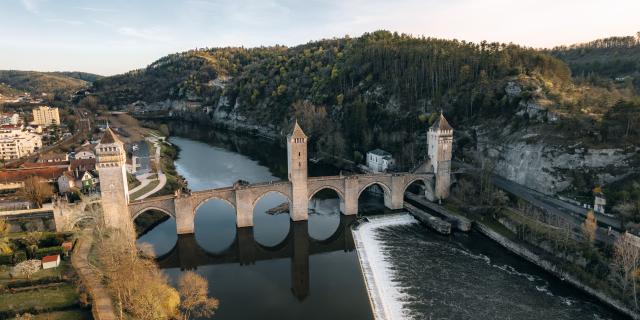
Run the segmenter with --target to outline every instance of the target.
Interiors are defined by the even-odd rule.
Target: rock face
[[[622,178],[631,172],[631,159],[637,150],[610,149],[593,149],[565,147],[541,142],[528,142],[521,139],[531,138],[536,135],[532,134],[515,140],[498,144],[485,135],[479,135],[477,146],[477,158],[485,158],[498,159],[495,168],[496,173],[505,178],[546,194],[554,194],[568,188],[572,183],[575,172],[584,173],[594,175],[599,183],[608,183]]]

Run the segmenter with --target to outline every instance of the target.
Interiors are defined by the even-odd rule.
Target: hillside
[[[360,161],[366,151],[379,147],[394,153],[401,167],[409,168],[426,153],[426,128],[441,109],[458,131],[456,157],[489,159],[500,163],[505,176],[550,193],[567,187],[566,182],[575,179],[575,172],[565,170],[566,161],[588,162],[580,148],[620,148],[625,156],[615,160],[626,163],[629,146],[638,145],[640,130],[629,123],[640,120],[640,105],[630,89],[574,82],[569,67],[562,61],[546,53],[513,45],[484,42],[480,44],[431,38],[419,38],[380,31],[354,38],[343,38],[317,41],[294,47],[228,48],[201,49],[169,55],[142,69],[95,81],[93,90],[103,104],[115,109],[128,108],[148,114],[167,114],[205,124],[223,124],[231,127],[258,130],[267,135],[282,136],[289,128],[295,116],[311,137],[311,153],[320,157],[337,157]],[[597,158],[597,171],[589,165],[579,174],[585,187],[607,177],[610,161]],[[569,152],[575,156],[561,163],[550,163],[555,154]],[[526,171],[525,158],[538,163]],[[544,166],[552,167],[547,173],[539,174]]]
[[[548,50],[550,54],[566,62],[570,67],[574,76],[583,78],[592,82],[625,84],[626,83],[634,83],[636,90],[640,90],[640,32],[635,36],[613,37],[595,40],[590,42],[558,47]]]
[[[27,92],[35,96],[43,93],[52,94],[59,94],[69,95],[83,88],[90,86],[90,82],[85,80],[95,79],[100,76],[97,76],[85,73],[73,72],[45,72],[27,71],[5,70],[0,70],[0,84],[20,92]]]

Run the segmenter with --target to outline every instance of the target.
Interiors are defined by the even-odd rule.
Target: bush
[[[60,246],[55,246],[53,247],[43,248],[36,250],[34,254],[34,258],[38,259],[42,259],[44,256],[51,255],[59,254],[60,256],[64,252],[62,247]]]
[[[22,251],[16,251],[13,256],[13,263],[16,264],[27,260],[27,256],[26,252],[21,250]]]
[[[9,265],[13,263],[13,256],[12,254],[8,254],[6,255],[0,255],[0,265]]]
[[[43,236],[38,242],[38,247],[47,247],[60,246],[64,240],[62,234],[59,235],[54,233],[45,233],[47,234],[43,234]]]

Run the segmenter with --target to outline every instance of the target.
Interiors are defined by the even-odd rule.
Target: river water
[[[337,194],[321,194],[312,200],[309,222],[292,223],[287,214],[267,214],[267,210],[286,202],[285,196],[269,193],[256,204],[253,228],[236,229],[233,207],[220,200],[208,201],[197,210],[194,235],[176,236],[174,219],[160,223],[137,241],[151,243],[155,248],[159,264],[174,282],[184,270],[194,270],[209,281],[210,293],[221,301],[214,319],[372,319],[372,312],[349,226],[353,219],[339,214]],[[381,227],[373,240],[381,243],[380,249],[391,265],[390,278],[402,293],[403,312],[407,318],[420,319],[618,319],[622,317],[514,255],[475,232],[442,237],[416,223],[408,225]],[[272,142],[193,126],[189,124],[171,124],[172,143],[180,147],[180,157],[176,163],[177,171],[186,178],[192,191],[232,185],[238,179],[256,182],[279,180],[286,176],[286,150]],[[382,213],[381,200],[372,195],[362,195],[361,206],[374,209],[369,214]],[[309,175],[337,174],[336,168],[311,165]]]

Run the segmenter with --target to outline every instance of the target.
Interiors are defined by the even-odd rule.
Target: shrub
[[[2,254],[4,255],[0,255],[0,265],[8,265],[13,263],[13,255],[11,254]]]
[[[21,250],[22,251],[16,251],[13,256],[13,263],[16,264],[27,260],[27,256],[26,252]]]

